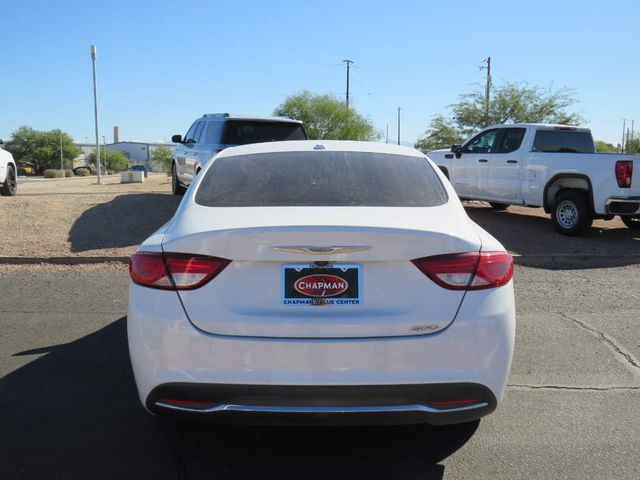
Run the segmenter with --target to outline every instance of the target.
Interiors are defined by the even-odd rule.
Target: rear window
[[[424,157],[360,152],[341,152],[316,151],[312,152],[287,152],[258,154],[217,158],[207,171],[195,196],[195,202],[203,206],[220,207],[297,206],[378,206],[401,207],[430,207],[444,204],[447,200],[447,194],[435,171]]]
[[[229,145],[242,145],[254,143],[291,140],[306,140],[307,137],[301,125],[296,123],[272,122],[245,121],[229,120],[226,125],[222,143]]]
[[[534,152],[574,153],[594,153],[594,146],[590,132],[561,130],[537,130],[532,150]]]

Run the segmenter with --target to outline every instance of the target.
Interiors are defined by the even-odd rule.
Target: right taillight
[[[214,257],[177,253],[147,252],[139,252],[130,257],[129,265],[130,277],[134,283],[151,288],[171,290],[188,290],[201,287],[215,277],[229,264],[230,260]]]
[[[453,290],[478,290],[498,287],[506,284],[513,278],[514,265],[512,257],[508,252],[475,252],[441,255],[420,258],[412,261],[422,272],[439,285],[445,288]]]
[[[632,179],[633,167],[633,161],[627,160],[616,161],[615,167],[615,171],[617,183],[620,188],[630,188]]]

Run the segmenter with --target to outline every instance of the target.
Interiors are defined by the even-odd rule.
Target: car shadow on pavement
[[[341,428],[239,427],[173,423],[156,418],[145,412],[138,400],[127,348],[126,316],[95,332],[70,343],[15,353],[14,356],[35,356],[34,360],[0,379],[0,478],[48,479],[63,478],[135,478],[142,479],[187,478],[394,478],[442,478],[445,468],[439,463],[462,447],[475,433],[479,422],[447,427],[413,426]]]
[[[174,195],[153,193],[119,195],[109,202],[96,205],[88,209],[75,221],[70,230],[68,239],[71,244],[70,248],[74,253],[100,249],[119,248],[139,245],[152,233],[171,219],[182,198]]]
[[[606,262],[599,261],[597,257],[605,257],[609,259],[612,266],[640,263],[640,231],[627,228],[612,228],[592,227],[585,235],[573,237],[562,235],[555,230],[549,218],[509,211],[494,211],[490,208],[481,208],[474,206],[466,209],[468,215],[474,221],[499,240],[510,252],[521,255],[558,255],[591,256],[596,260],[592,266],[588,260],[582,262],[584,268],[608,266]],[[637,258],[628,258],[633,255]]]
[[[458,450],[472,437],[479,425],[479,420],[466,424],[442,427],[435,427],[424,425],[403,426],[339,427],[218,427],[214,429],[205,425],[181,424],[179,428],[179,462],[181,470],[186,478],[216,478],[226,472],[229,478],[296,479],[352,479],[359,478],[374,479],[405,478],[442,479],[444,474],[444,466],[439,463]]]

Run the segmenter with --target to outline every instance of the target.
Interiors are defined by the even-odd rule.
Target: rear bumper
[[[406,423],[423,422],[436,424],[464,422],[490,413],[501,400],[504,393],[514,345],[515,321],[513,287],[511,283],[503,287],[484,291],[468,292],[454,321],[445,330],[432,334],[379,338],[305,339],[222,336],[205,333],[194,327],[186,316],[175,292],[150,289],[136,285],[131,286],[128,319],[128,339],[132,365],[141,402],[152,412],[178,413],[223,420],[232,417],[258,423],[276,419],[273,423],[320,423],[337,419],[339,423]],[[156,402],[171,395],[181,399],[209,402],[212,412],[191,412],[157,406]],[[432,402],[455,400],[465,397],[483,400],[468,410],[444,411]],[[276,407],[282,411],[270,411],[262,407]],[[449,389],[460,389],[443,395]]]
[[[488,388],[477,384],[381,385],[351,386],[235,385],[208,385],[188,383],[175,383],[157,386],[148,397],[145,406],[154,413],[175,418],[202,421],[261,424],[329,425],[398,424],[424,423],[439,425],[472,421],[490,413],[496,408],[496,398]]]
[[[632,196],[634,197],[610,197],[605,203],[607,214],[616,215],[640,215],[640,197]]]

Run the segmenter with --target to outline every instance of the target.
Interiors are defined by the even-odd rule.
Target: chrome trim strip
[[[155,405],[160,407],[178,411],[197,413],[242,412],[267,413],[304,413],[308,414],[319,413],[327,414],[352,413],[407,413],[411,412],[426,413],[439,413],[458,412],[486,407],[489,403],[485,402],[453,408],[443,409],[434,408],[419,404],[376,406],[271,406],[249,405],[219,404],[208,408],[200,409],[180,406],[160,401],[156,401]]]
[[[609,205],[612,203],[632,203],[639,204],[640,206],[640,200],[634,199],[626,199],[610,198],[606,200],[605,205]]]
[[[272,250],[287,253],[300,253],[310,255],[328,255],[350,253],[369,250],[372,246],[330,246],[326,247],[314,246],[271,246]]]

